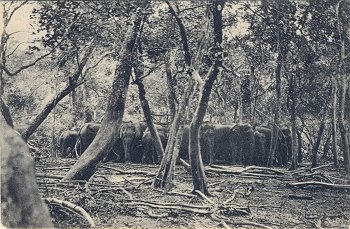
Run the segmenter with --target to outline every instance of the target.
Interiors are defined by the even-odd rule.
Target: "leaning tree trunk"
[[[29,126],[22,134],[23,138],[26,142],[29,138],[36,130],[47,117],[58,103],[66,96],[76,89],[76,88],[82,84],[77,82],[82,72],[82,71],[95,47],[95,41],[92,41],[92,43],[88,48],[80,64],[75,72],[72,77],[69,78],[69,82],[68,86],[52,99],[36,117],[32,123]]]
[[[218,75],[220,71],[219,69],[222,64],[222,20],[222,12],[224,5],[224,1],[215,1],[212,5],[213,22],[214,34],[214,45],[215,43],[214,52],[215,60],[213,65],[209,70],[207,78],[202,86],[199,101],[189,129],[189,153],[191,168],[194,190],[198,190],[207,195],[209,194],[206,177],[204,170],[201,156],[200,143],[200,128],[204,118],[207,108],[214,81],[216,80]]]
[[[41,198],[35,178],[33,161],[30,155],[29,150],[26,144],[17,132],[10,127],[4,117],[0,113],[0,124],[1,168],[1,224],[9,228],[51,228],[53,227],[47,206],[44,203]]]
[[[147,99],[146,98],[146,92],[144,86],[142,82],[142,77],[144,73],[143,69],[144,69],[143,65],[142,54],[141,45],[139,40],[139,44],[140,56],[137,62],[137,66],[134,66],[135,74],[136,80],[135,78],[135,83],[137,84],[139,92],[139,98],[140,102],[144,115],[145,120],[148,128],[150,132],[155,149],[158,156],[158,162],[162,161],[164,153],[164,150],[162,144],[161,139],[154,125],[153,119],[151,114],[151,110]]]
[[[277,59],[277,64],[275,72],[276,85],[275,87],[276,97],[276,101],[274,107],[274,121],[272,130],[271,141],[267,166],[272,167],[275,156],[275,151],[276,151],[279,134],[280,119],[281,97],[281,72],[283,64],[284,59],[287,53],[287,48],[285,47],[281,47]]]
[[[129,25],[129,27],[126,33],[120,54],[120,61],[115,71],[115,77],[113,82],[111,94],[109,96],[105,115],[99,131],[93,141],[79,159],[67,173],[63,180],[88,180],[95,172],[100,164],[114,146],[120,131],[125,107],[125,100],[127,95],[132,67],[132,56],[136,40],[139,33],[140,25],[142,18],[139,13],[134,13],[130,19],[133,23]]]
[[[169,1],[166,1],[169,7],[170,12],[175,18],[179,27],[181,36],[184,53],[185,64],[188,69],[187,73],[189,78],[188,79],[188,83],[181,98],[180,104],[178,106],[177,112],[174,118],[169,134],[167,145],[164,156],[156,176],[153,184],[155,188],[164,188],[168,189],[172,188],[173,184],[172,183],[175,172],[175,164],[178,156],[183,134],[185,114],[188,107],[189,100],[190,96],[193,91],[195,87],[195,83],[192,79],[193,70],[191,69],[192,57],[189,50],[187,35],[185,28],[180,18],[179,18],[172,5]]]
[[[322,118],[319,129],[316,139],[316,140],[312,148],[312,168],[316,167],[318,163],[317,162],[317,155],[320,144],[324,130],[325,126],[325,117],[326,115],[324,110],[326,109],[324,108],[321,115],[322,115]]]

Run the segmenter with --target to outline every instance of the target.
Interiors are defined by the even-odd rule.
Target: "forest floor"
[[[74,159],[47,158],[36,162],[35,166],[39,189],[43,197],[67,201],[83,208],[91,217],[97,227],[122,228],[290,228],[349,228],[350,222],[350,192],[349,188],[350,180],[344,176],[344,171],[328,166],[321,167],[316,170],[310,170],[310,165],[302,165],[295,173],[283,168],[276,168],[270,170],[259,167],[223,166],[206,166],[209,189],[212,195],[209,200],[192,194],[192,183],[191,176],[182,165],[177,165],[174,186],[170,192],[166,192],[152,188],[151,184],[157,169],[157,165],[106,163],[102,165],[88,183],[62,182],[60,180],[74,163]],[[77,212],[79,208],[55,201],[48,204],[56,227],[91,227],[88,221]],[[304,187],[290,187],[289,183],[312,181],[340,184],[339,186],[324,187],[319,185],[308,185]]]

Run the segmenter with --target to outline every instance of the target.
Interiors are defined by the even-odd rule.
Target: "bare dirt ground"
[[[158,167],[153,165],[106,163],[99,169],[88,183],[60,182],[60,178],[65,174],[74,163],[75,159],[64,159],[50,158],[36,162],[36,175],[43,198],[53,198],[67,201],[83,208],[90,215],[97,227],[122,228],[349,228],[350,222],[350,191],[343,188],[337,189],[313,185],[302,188],[288,186],[289,183],[305,181],[317,181],[340,184],[346,188],[350,181],[344,175],[344,171],[327,166],[310,172],[310,165],[304,165],[293,173],[284,168],[276,168],[270,171],[261,168],[251,167],[247,170],[239,166],[206,166],[209,187],[212,195],[208,200],[191,194],[192,180],[189,174],[182,165],[177,165],[174,188],[169,192],[153,189],[151,183]],[[62,203],[50,202],[49,207],[56,227],[91,227],[87,220],[69,206]]]

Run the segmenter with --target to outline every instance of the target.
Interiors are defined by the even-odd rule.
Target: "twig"
[[[309,186],[321,186],[326,188],[346,190],[350,190],[350,185],[334,184],[321,182],[315,181],[306,181],[308,182],[303,182],[289,183],[288,182],[287,187],[299,187],[301,188]]]
[[[205,195],[201,192],[198,190],[194,190],[194,192],[198,194],[200,196],[205,200],[211,204],[215,205],[213,204],[216,204]]]
[[[153,213],[152,211],[148,211],[147,214],[152,218],[164,218],[168,216],[168,213],[158,214]]]
[[[291,195],[293,194],[286,196],[287,198],[292,199],[300,199],[309,200],[313,200],[313,197],[312,196],[300,195]]]
[[[65,176],[59,175],[49,174],[41,173],[36,173],[36,177],[50,178],[55,179],[61,179]]]
[[[227,225],[228,224],[224,221],[221,221],[220,224],[226,229],[231,229],[231,227]]]
[[[178,206],[166,206],[154,204],[142,202],[132,202],[130,203],[125,203],[126,205],[133,206],[137,206],[141,205],[150,207],[160,209],[168,209],[184,211],[190,212],[198,214],[212,214],[212,211],[210,210],[198,209],[186,207]]]
[[[95,223],[89,214],[81,207],[72,203],[67,201],[61,200],[54,198],[44,198],[45,202],[49,204],[57,204],[67,208],[79,214],[85,218],[88,222],[93,229],[95,227]]]
[[[311,168],[310,171],[313,172],[316,170],[331,166],[332,164],[333,166],[333,163],[329,163],[329,164],[322,165],[317,167]]]
[[[237,192],[237,190],[234,190],[234,192],[231,198],[230,198],[223,202],[223,204],[227,204],[235,199]]]
[[[179,159],[182,165],[183,165],[187,172],[190,172],[191,170],[191,168],[189,164],[184,160],[180,158],[181,159]]]
[[[169,192],[168,192],[165,194],[172,195],[176,195],[188,197],[191,197],[192,198],[197,196],[192,194],[183,193],[172,191]]]
[[[217,217],[219,216],[215,214],[212,214],[211,217],[214,221],[216,221],[220,223],[225,222],[225,223],[233,225],[238,226],[246,225],[256,227],[268,229],[272,229],[271,227],[258,223],[248,221],[244,220],[238,220],[230,221],[232,220],[225,217],[221,217],[223,216]]]

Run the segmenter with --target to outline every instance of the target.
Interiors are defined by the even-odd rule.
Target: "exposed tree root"
[[[61,200],[59,200],[55,198],[44,198],[47,204],[55,204],[59,205],[63,207],[65,207],[79,214],[86,219],[92,228],[96,227],[95,226],[95,223],[93,219],[91,217],[83,208],[72,203],[67,201]]]
[[[230,198],[223,202],[224,205],[229,203],[235,199],[237,192],[237,190],[234,190],[234,192],[231,198]]]
[[[328,164],[322,165],[312,168],[310,168],[310,171],[313,172],[320,169],[327,167],[328,167],[334,164],[335,163],[330,163]]]
[[[195,194],[196,193],[209,203],[214,205],[215,203],[211,200],[204,194],[198,190],[194,190]]]
[[[249,221],[245,220],[236,220],[236,219],[232,221],[232,219],[225,217],[220,216],[213,214],[212,213],[211,217],[213,220],[222,224],[223,224],[223,222],[227,224],[225,225],[231,224],[231,225],[240,226],[246,225],[247,226],[252,226],[258,228],[272,229],[273,228],[262,224]],[[227,228],[225,226],[223,227]]]
[[[350,190],[350,185],[346,185],[338,184],[327,183],[315,181],[306,181],[308,182],[303,182],[289,183],[288,182],[287,187],[296,187],[303,188],[309,186],[318,186],[326,188],[336,189],[345,190]]]

